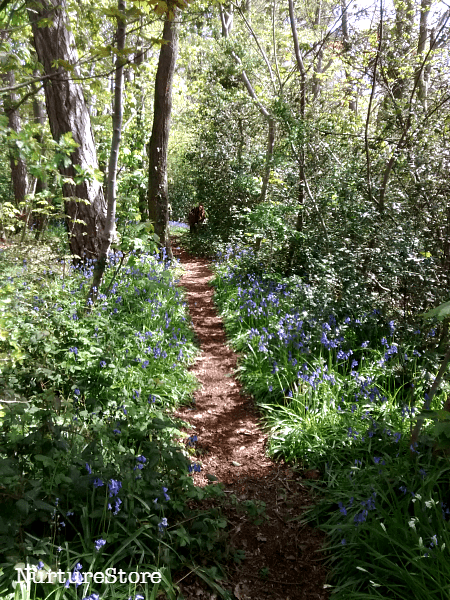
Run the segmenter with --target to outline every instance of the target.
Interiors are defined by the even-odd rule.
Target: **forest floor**
[[[200,383],[200,388],[195,392],[193,405],[179,408],[175,415],[190,423],[194,428],[188,432],[199,437],[194,447],[203,471],[194,474],[196,484],[201,486],[212,484],[206,475],[213,475],[222,484],[230,501],[225,503],[224,512],[230,523],[228,542],[230,555],[242,560],[229,561],[228,570],[228,583],[221,584],[239,600],[326,600],[329,596],[324,586],[326,574],[321,553],[325,535],[307,524],[301,523],[301,514],[313,501],[304,480],[316,478],[315,471],[304,472],[286,464],[274,462],[267,457],[265,450],[267,435],[263,430],[258,412],[251,398],[243,393],[234,375],[237,365],[237,356],[227,344],[224,327],[213,303],[212,274],[207,260],[191,256],[181,248],[177,248],[179,241],[175,238],[173,242],[174,255],[180,261],[184,271],[179,283],[184,289],[200,351],[192,370]],[[192,575],[183,580],[181,587],[185,600],[217,598]],[[239,503],[231,500],[234,495]]]

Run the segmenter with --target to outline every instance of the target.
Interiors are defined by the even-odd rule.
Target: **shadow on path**
[[[241,564],[230,567],[229,578],[232,583],[228,587],[238,600],[325,600],[329,596],[323,587],[326,574],[319,552],[325,539],[323,534],[307,525],[301,524],[298,518],[304,509],[312,502],[299,472],[284,464],[275,463],[266,456],[265,447],[267,436],[261,428],[257,412],[251,398],[242,393],[240,385],[233,375],[237,365],[237,356],[227,344],[222,322],[215,309],[210,283],[212,276],[207,259],[190,256],[174,242],[173,252],[185,270],[179,284],[184,288],[194,329],[199,342],[201,351],[192,369],[201,386],[194,394],[195,404],[191,407],[182,407],[174,414],[191,424],[195,429],[191,431],[198,436],[197,448],[201,453],[202,472],[194,475],[197,485],[208,485],[206,474],[215,475],[228,492],[233,492],[242,501],[266,504],[265,518],[257,519],[262,523],[254,524],[255,518],[232,509],[226,514],[231,523],[230,543],[232,550],[246,554]],[[188,581],[182,591],[186,600],[216,598],[211,593]]]

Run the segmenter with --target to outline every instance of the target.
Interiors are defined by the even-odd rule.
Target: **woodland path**
[[[198,436],[196,448],[203,471],[194,474],[196,485],[208,485],[207,473],[213,475],[225,486],[226,494],[235,494],[240,501],[264,502],[267,510],[256,526],[254,516],[231,505],[224,509],[232,527],[228,542],[234,549],[245,552],[245,559],[238,565],[233,563],[229,568],[229,586],[225,585],[238,600],[326,600],[328,593],[323,587],[326,572],[319,552],[325,537],[321,533],[296,519],[311,501],[300,472],[282,463],[275,463],[265,455],[266,435],[262,429],[252,399],[241,392],[240,385],[233,375],[237,365],[237,356],[228,345],[222,323],[213,303],[212,276],[207,259],[190,256],[178,246],[178,239],[173,239],[173,255],[181,262],[184,272],[179,284],[184,288],[193,325],[200,347],[200,353],[191,370],[202,385],[194,394],[195,401],[191,407],[181,407],[175,414],[195,427],[189,434]],[[186,600],[212,599],[217,597],[189,577],[181,585]]]

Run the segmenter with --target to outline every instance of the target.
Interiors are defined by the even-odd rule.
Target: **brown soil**
[[[182,249],[173,247],[175,257],[179,259],[184,269],[180,284],[185,291],[194,329],[198,339],[201,351],[192,369],[201,384],[195,395],[193,406],[180,408],[175,415],[192,424],[191,435],[197,434],[196,450],[203,471],[194,474],[196,485],[212,484],[206,475],[214,475],[225,487],[225,494],[231,498],[234,494],[241,502],[254,501],[253,508],[265,505],[265,511],[259,515],[237,508],[231,501],[225,511],[230,523],[229,537],[230,555],[245,557],[242,561],[231,561],[228,570],[228,584],[219,582],[239,600],[296,600],[325,599],[329,596],[324,586],[326,574],[321,549],[324,539],[323,534],[300,521],[302,511],[313,502],[302,480],[315,478],[316,472],[303,473],[285,464],[275,463],[267,457],[265,450],[267,438],[251,398],[242,393],[239,382],[234,377],[238,358],[228,345],[222,323],[213,303],[213,291],[209,283],[212,277],[207,260],[190,256]],[[218,597],[190,575],[182,582],[181,588],[184,600],[211,599]]]

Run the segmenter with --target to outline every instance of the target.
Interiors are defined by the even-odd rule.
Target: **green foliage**
[[[328,533],[327,551],[331,568],[330,586],[335,598],[442,598],[448,587],[447,547],[450,542],[448,492],[450,471],[444,443],[448,428],[448,412],[439,408],[450,389],[448,381],[444,382],[438,395],[432,399],[432,411],[425,411],[426,427],[418,445],[411,446],[410,432],[440,365],[440,356],[435,352],[437,328],[432,324],[422,333],[414,325],[395,321],[367,303],[362,303],[360,296],[333,298],[319,277],[307,285],[297,276],[285,277],[265,271],[260,255],[247,247],[226,252],[216,265],[216,297],[235,348],[241,353],[240,376],[246,388],[257,400],[270,430],[269,450],[277,457],[319,469],[322,474],[320,482],[311,484],[319,494],[319,503],[307,516]],[[322,277],[329,283],[330,264],[326,264]],[[337,276],[343,272],[336,267]]]
[[[174,282],[173,273],[149,254],[133,253],[124,260],[120,251],[110,256],[105,280],[95,305],[85,307],[94,264],[75,268],[65,259],[39,264],[30,252],[19,260],[13,247],[0,255],[2,279],[0,302],[0,383],[2,390],[0,421],[0,471],[2,486],[0,509],[1,597],[15,597],[10,584],[17,579],[16,566],[45,564],[43,570],[71,572],[79,562],[85,571],[105,571],[109,568],[162,573],[162,583],[144,586],[110,583],[83,585],[83,597],[94,592],[107,599],[139,592],[155,598],[161,590],[174,598],[176,586],[170,573],[182,568],[197,569],[196,562],[206,560],[213,549],[218,560],[225,521],[216,508],[205,512],[196,508],[195,501],[220,494],[220,487],[196,488],[189,473],[190,455],[178,440],[185,436],[166,410],[189,399],[196,382],[186,369],[196,352],[182,297]],[[29,589],[33,598],[62,593],[65,586],[40,582]],[[66,597],[78,597],[71,583]]]

